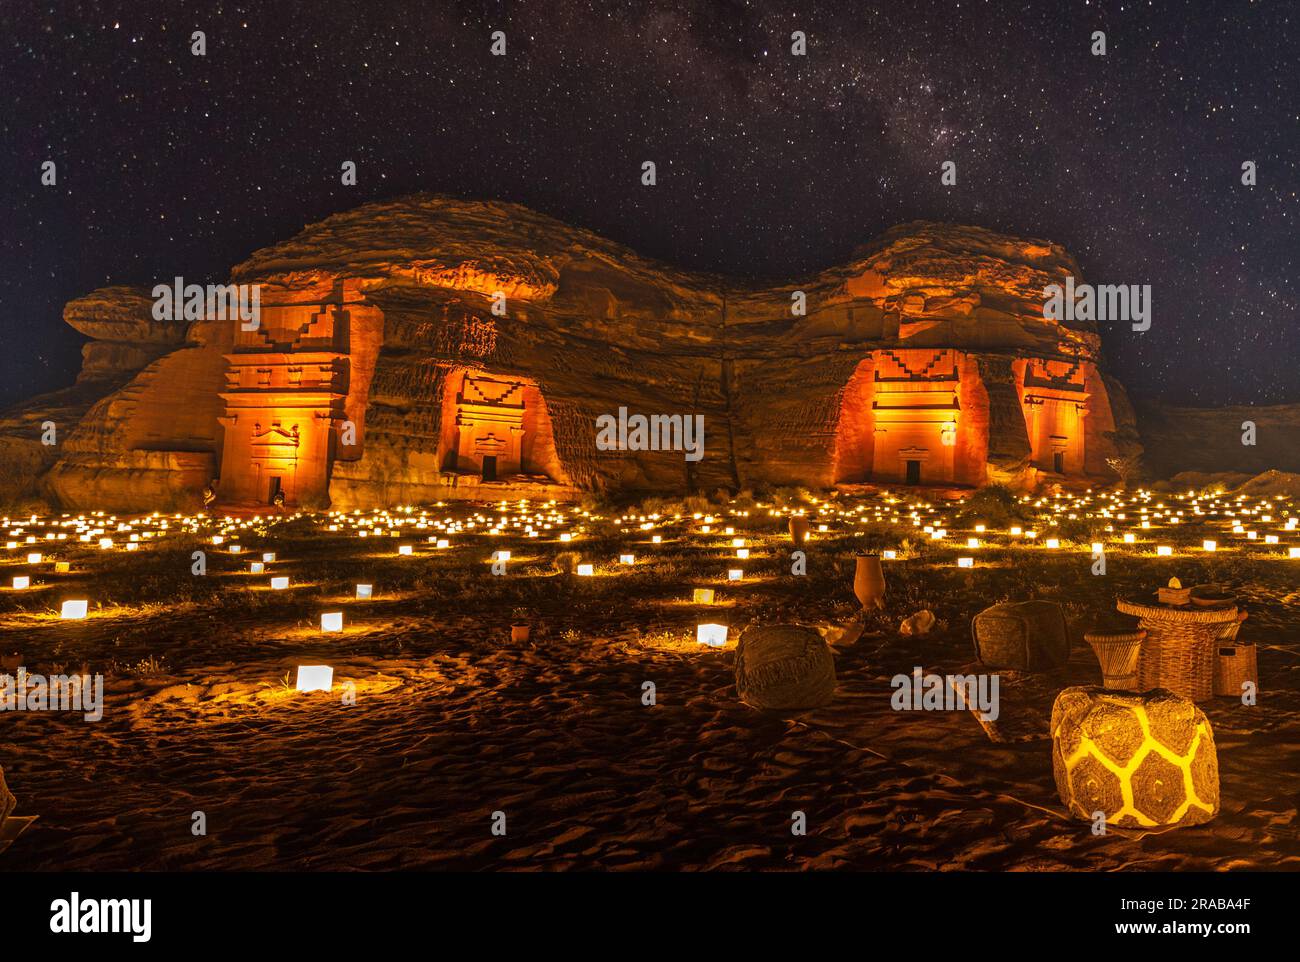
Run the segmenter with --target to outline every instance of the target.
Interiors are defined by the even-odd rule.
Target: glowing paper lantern
[[[749,558],[749,549],[744,548],[736,549],[736,558],[743,560]]]
[[[979,539],[971,537],[967,539],[967,547],[971,549],[978,549],[980,545]]]
[[[1136,539],[1135,535],[1131,533],[1126,533],[1123,537],[1123,541],[1127,544],[1131,544],[1135,543]]]
[[[693,592],[693,602],[699,604],[712,604],[714,600],[714,589],[702,588],[696,588]]]
[[[1288,554],[1289,558],[1296,559],[1300,559],[1300,547],[1290,547],[1288,550]]]
[[[651,540],[655,544],[660,544],[662,541],[662,537],[659,535],[654,535]]]
[[[40,564],[43,556],[39,553],[29,553],[26,557],[26,562],[29,564]]]
[[[264,572],[264,564],[261,562],[250,562],[250,572],[253,574],[260,574]]]
[[[732,546],[736,548],[740,548],[744,547],[745,543],[745,539],[741,538],[734,538],[732,541]]]
[[[231,554],[239,554],[242,550],[241,546],[237,544],[233,544],[228,547]]]
[[[1204,540],[1202,546],[1204,551],[1212,552],[1217,550],[1217,543],[1213,540]]]
[[[961,557],[957,559],[957,564],[959,568],[972,568],[974,563],[973,558],[967,557]]]
[[[622,554],[619,558],[620,563],[626,565],[633,565],[635,560],[633,554]]]
[[[270,585],[273,590],[283,590],[288,588],[289,584],[289,578],[286,576],[278,576],[271,579]]]
[[[368,599],[372,597],[372,585],[368,584],[356,584],[356,598],[361,599]]]
[[[21,590],[29,588],[30,584],[30,580],[29,576],[14,576],[13,578],[12,587],[16,590]]]
[[[343,629],[343,617],[342,612],[321,613],[321,630],[324,632],[341,632]]]
[[[296,684],[296,689],[300,692],[323,691],[328,692],[332,690],[332,682],[333,670],[331,666],[310,665],[298,666]]]
[[[449,540],[445,539],[439,539],[436,544],[436,548],[440,549],[444,549],[449,548]]]
[[[743,577],[743,569],[728,569],[728,581],[740,581]]]
[[[1157,546],[1157,556],[1172,556],[1172,547],[1168,546]]]
[[[697,643],[704,644],[714,647],[721,647],[725,645],[727,638],[728,626],[718,624],[706,623],[697,625]]]
[[[101,549],[109,549],[113,547],[113,541],[109,538],[105,537],[100,539],[98,543]]]
[[[594,566],[591,564],[579,564],[577,567],[577,574],[580,576],[594,576]]]
[[[886,560],[895,560],[897,556],[897,552],[892,549],[887,549],[881,552],[882,558]]]
[[[499,550],[493,553],[493,561],[508,561],[511,557],[511,552],[507,550]]]
[[[413,546],[409,545],[399,545],[399,555],[409,556],[413,554]]]
[[[83,619],[87,617],[88,607],[88,602],[85,600],[71,600],[62,602],[61,614],[61,618],[67,620]]]
[[[274,552],[265,552],[262,556],[262,561],[268,563],[276,561],[276,556]]]
[[[1047,538],[1044,545],[1049,549],[1056,549],[1060,547],[1059,539],[1055,538]]]

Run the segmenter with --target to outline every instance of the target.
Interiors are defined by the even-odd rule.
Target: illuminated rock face
[[[1142,694],[1115,692],[1093,687],[1067,688],[1056,697],[1051,720],[1053,770],[1060,797],[1072,814],[1091,821],[1102,811],[1108,825],[1122,827],[1149,827],[1200,824],[1218,815],[1220,801],[1217,759],[1212,729],[1204,714],[1191,701],[1159,688]]]
[[[354,507],[449,498],[571,497],[579,491],[664,492],[784,484],[818,487],[865,482],[971,486],[998,481],[1031,488],[1044,480],[1109,479],[1110,434],[1132,422],[1122,388],[1102,374],[1096,329],[1044,320],[1041,289],[1079,271],[1061,247],[965,227],[920,223],[894,228],[838,267],[773,288],[680,271],[521,207],[420,195],[337,214],[234,268],[232,282],[261,285],[261,326],[245,333],[236,321],[204,320],[170,327],[150,320],[145,292],[109,288],[69,305],[68,321],[106,346],[87,353],[87,372],[113,372],[93,382],[99,399],[76,412],[46,478],[46,488],[68,507],[134,509],[198,503],[204,485],[216,478],[219,504],[248,507],[271,504]],[[598,417],[630,414],[704,417],[703,458],[690,460],[680,450],[604,450],[596,447]]]

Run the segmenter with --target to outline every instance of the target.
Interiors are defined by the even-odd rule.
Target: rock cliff
[[[340,507],[464,496],[564,495],[580,490],[669,491],[778,484],[827,485],[917,475],[927,485],[1114,479],[1106,465],[1116,432],[1132,431],[1133,415],[1121,386],[1104,372],[1096,327],[1044,320],[1041,290],[1080,269],[1060,246],[969,227],[921,222],[901,225],[855,251],[847,264],[780,282],[742,281],[676,269],[517,205],[416,195],[335,214],[234,267],[232,282],[260,285],[264,327],[253,335],[238,335],[233,321],[153,322],[147,292],[110,287],[68,304],[66,322],[91,337],[81,380],[104,385],[51,456],[45,484],[65,506],[124,509],[195,502],[207,479],[247,471],[272,421],[328,431],[320,459],[329,501]],[[705,418],[704,457],[694,462],[677,451],[600,450],[595,419],[619,412]],[[514,384],[515,441],[473,427],[466,384]],[[309,392],[301,370],[327,360],[330,372]],[[483,455],[497,451],[515,467],[497,479]],[[0,426],[4,435],[28,434],[31,425],[14,414]],[[314,466],[295,452],[293,485]],[[296,399],[310,396],[318,408],[309,419]],[[254,440],[229,441],[235,423]]]

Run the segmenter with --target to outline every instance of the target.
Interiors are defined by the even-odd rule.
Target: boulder
[[[1063,689],[1053,705],[1051,720],[1053,772],[1060,798],[1072,815],[1091,821],[1097,812],[1104,812],[1107,825],[1128,828],[1145,828],[1202,824],[1217,815],[1220,805],[1218,766],[1212,727],[1203,712],[1191,701],[1161,688],[1142,693],[1117,692],[1090,686]]]
[[[1070,634],[1063,609],[1054,602],[1035,600],[1001,603],[984,610],[973,618],[972,629],[976,657],[989,668],[1022,671],[1048,671],[1062,667],[1068,659],[1070,648]]]
[[[747,628],[741,635],[736,658],[735,679],[738,694],[743,701],[755,708],[777,710],[800,710],[824,706],[833,699],[836,677],[832,652],[818,631],[800,625],[774,625]]]

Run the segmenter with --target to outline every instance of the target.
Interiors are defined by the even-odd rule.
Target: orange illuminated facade
[[[232,352],[226,355],[226,385],[220,396],[224,406],[221,470],[217,492],[220,504],[232,506],[284,505],[290,507],[328,505],[331,469],[336,458],[360,458],[364,425],[364,399],[376,352],[365,350],[370,338],[361,336],[381,321],[376,312],[340,288],[328,298],[316,302],[262,305],[258,328],[248,331],[238,328]]]
[[[979,484],[984,442],[980,429],[985,401],[979,394],[978,378],[973,374],[972,361],[962,352],[949,349],[894,349],[875,351],[861,363],[845,392],[837,458],[837,482],[873,481],[897,484],[944,485]]]
[[[1088,407],[1085,361],[1029,359],[1015,362],[1016,384],[1025,418],[1032,466],[1045,474],[1062,478],[1077,478],[1085,475]]]
[[[483,483],[507,482],[521,478],[563,479],[565,475],[555,451],[550,419],[538,386],[531,380],[487,373],[479,370],[459,369],[449,375],[444,395],[439,459],[444,477],[454,484],[460,478]]]

